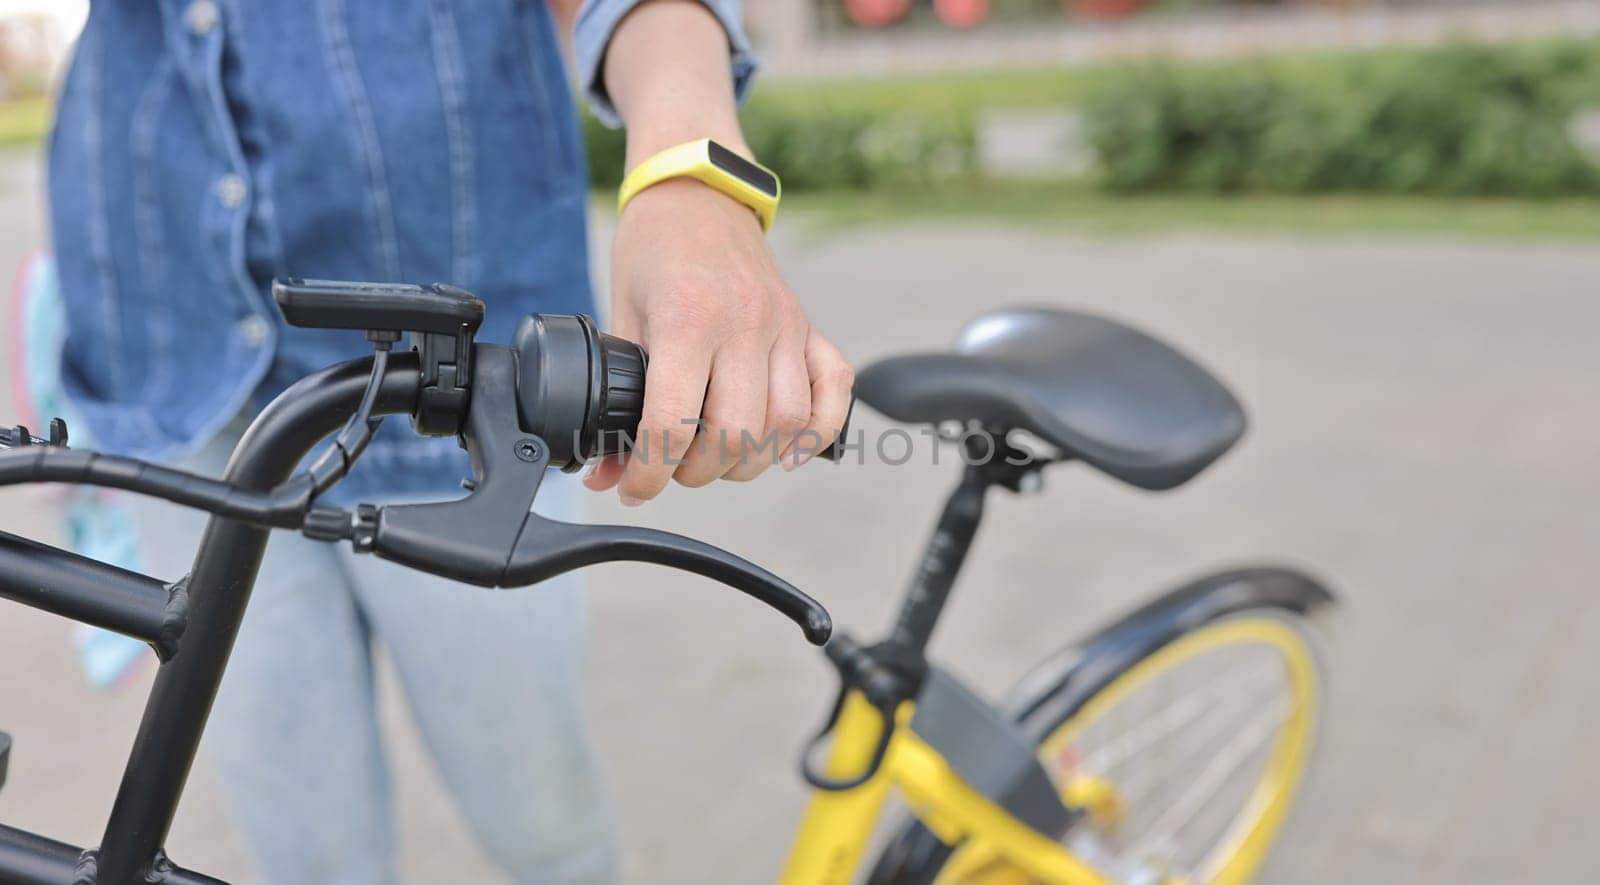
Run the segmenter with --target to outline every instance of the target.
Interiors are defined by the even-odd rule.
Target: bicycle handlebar
[[[366,395],[328,456],[266,493],[127,458],[65,448],[65,427],[47,443],[17,427],[0,442],[17,448],[0,456],[0,485],[52,481],[109,486],[158,497],[240,521],[268,527],[298,528],[319,541],[350,540],[356,548],[429,573],[483,586],[524,587],[577,568],[615,560],[656,563],[702,575],[761,600],[798,624],[809,641],[821,646],[831,633],[831,620],[822,605],[777,576],[725,550],[683,536],[641,527],[560,523],[531,512],[547,467],[575,470],[590,458],[629,450],[642,411],[647,354],[635,344],[603,333],[585,316],[529,315],[519,325],[511,347],[473,342],[483,316],[483,302],[455,287],[281,280],[274,282],[274,297],[287,320],[297,326],[362,329],[381,352],[410,331],[414,353],[404,360],[374,359]],[[456,435],[471,457],[473,475],[465,498],[424,504],[361,505],[353,512],[315,505],[315,497],[344,475],[377,425],[373,406],[383,389],[376,414],[409,412],[415,431],[425,435]],[[409,405],[394,402],[396,380],[412,391]],[[297,385],[279,396],[285,406],[307,392]],[[836,460],[837,443],[818,454]]]

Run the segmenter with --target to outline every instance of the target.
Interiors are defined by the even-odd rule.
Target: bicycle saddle
[[[1046,308],[1014,308],[984,314],[963,329],[952,352],[916,354],[887,358],[859,372],[856,396],[891,419],[909,423],[976,421],[993,430],[1023,430],[1114,477],[1146,490],[1170,489],[1187,481],[1227,451],[1244,431],[1247,422],[1240,404],[1214,376],[1168,345],[1118,322],[1083,312]]]

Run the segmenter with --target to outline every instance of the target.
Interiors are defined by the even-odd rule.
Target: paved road
[[[787,236],[781,243],[786,269],[820,321],[857,360],[946,342],[963,321],[985,308],[1015,302],[1087,305],[1124,317],[1181,343],[1237,386],[1256,422],[1242,448],[1189,487],[1163,497],[1132,492],[1080,468],[1063,468],[1040,497],[998,500],[935,649],[987,691],[999,691],[1030,663],[1146,594],[1185,575],[1264,556],[1308,567],[1334,581],[1349,601],[1335,640],[1336,694],[1314,788],[1268,878],[1280,883],[1600,881],[1590,822],[1600,771],[1591,736],[1600,731],[1600,596],[1595,590],[1600,438],[1600,255],[1586,245],[1179,236],[1098,238],[951,223]],[[833,691],[825,668],[785,621],[699,581],[642,568],[610,566],[593,571],[592,712],[621,814],[629,882],[759,882],[772,878],[803,800],[793,753]],[[884,623],[950,471],[918,460],[899,468],[817,467],[750,485],[671,495],[641,516],[745,553],[821,596],[843,624],[869,631]],[[65,623],[13,606],[0,613],[0,723],[19,739],[0,818],[79,842],[93,842],[142,701],[138,691],[105,697],[84,688],[71,663]],[[386,690],[408,867],[417,883],[451,881],[449,869],[484,870],[422,758],[391,684]],[[202,766],[170,843],[182,863],[249,881]],[[12,160],[1,167],[0,269],[38,240],[32,166]],[[0,507],[6,529],[46,531],[39,497],[7,493]]]

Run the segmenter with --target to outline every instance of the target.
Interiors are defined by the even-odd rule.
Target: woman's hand
[[[636,504],[656,497],[673,477],[686,486],[701,486],[719,478],[749,481],[776,462],[792,469],[830,444],[848,414],[854,374],[836,349],[814,328],[780,276],[755,213],[749,208],[696,180],[670,179],[643,190],[630,201],[619,220],[613,251],[611,332],[645,345],[650,356],[643,416],[633,454],[600,462],[585,481],[595,491],[617,487],[623,503]],[[707,137],[750,159],[736,116],[728,34],[706,5],[696,0],[645,0],[628,12],[614,30],[604,58],[604,86],[627,128],[628,169],[667,147]]]
[[[791,470],[830,444],[846,418],[854,374],[836,348],[811,323],[780,275],[753,210],[692,179],[671,179],[646,189],[631,200],[619,221],[613,250],[611,332],[644,345],[650,355],[643,416],[632,456],[601,461],[585,481],[592,490],[617,487],[624,503],[633,505],[656,497],[673,477],[686,486],[700,487],[716,479],[751,480],[776,462]]]

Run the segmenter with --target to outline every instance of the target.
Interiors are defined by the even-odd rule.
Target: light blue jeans
[[[581,583],[573,574],[517,591],[484,589],[444,580],[286,531],[274,531],[202,745],[215,768],[237,829],[263,885],[374,885],[398,882],[390,785],[375,709],[373,647],[379,641],[393,662],[426,746],[467,824],[492,859],[517,883],[604,883],[616,879],[611,821],[583,720],[579,676],[584,617]],[[136,513],[144,564],[152,574],[171,579],[188,572],[206,517],[197,512],[142,498]],[[539,511],[556,518],[577,519],[582,491],[572,478],[552,473],[541,490]],[[241,429],[236,424],[183,466],[218,477]]]

